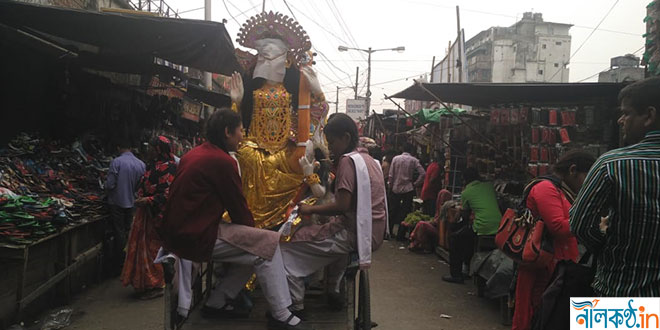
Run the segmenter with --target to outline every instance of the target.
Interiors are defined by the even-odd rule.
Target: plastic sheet
[[[61,308],[48,315],[44,320],[41,330],[56,330],[65,328],[71,324],[71,316],[74,310],[70,308]]]

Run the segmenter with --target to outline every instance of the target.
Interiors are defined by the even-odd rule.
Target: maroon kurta
[[[213,144],[206,142],[190,151],[181,159],[176,176],[170,188],[170,194],[165,208],[162,232],[163,244],[165,248],[180,257],[198,262],[210,261],[218,232],[218,228],[223,212],[227,210],[232,220],[232,236],[236,236],[239,242],[233,242],[229,239],[224,239],[229,243],[254,254],[260,250],[268,250],[259,256],[273,257],[269,250],[275,251],[277,244],[277,237],[260,242],[248,239],[255,236],[268,235],[254,228],[254,221],[242,191],[242,185],[236,161],[227,153]]]

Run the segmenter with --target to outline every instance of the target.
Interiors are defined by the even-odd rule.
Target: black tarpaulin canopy
[[[234,71],[239,71],[240,67],[235,57],[233,44],[224,24],[216,22],[135,15],[119,13],[104,13],[37,5],[5,0],[0,0],[0,23],[22,30],[61,45],[67,40],[91,46],[76,51],[91,53],[101,59],[107,58],[132,59],[136,61],[153,63],[153,57],[158,57],[177,64],[196,68],[201,70],[229,75]],[[73,45],[63,45],[69,48]]]
[[[389,97],[426,101],[436,101],[433,94],[443,102],[475,106],[488,106],[502,104],[537,104],[541,105],[610,104],[614,106],[618,104],[617,98],[619,91],[626,85],[622,83],[417,83],[404,90]],[[430,91],[433,95],[429,94],[424,88]]]

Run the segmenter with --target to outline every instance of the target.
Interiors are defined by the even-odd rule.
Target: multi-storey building
[[[571,38],[569,34],[570,24],[548,22],[544,21],[541,13],[526,12],[520,21],[509,27],[492,27],[479,33],[474,37],[467,41],[465,45],[469,82],[491,82],[514,83],[537,82],[569,82],[569,71],[568,67],[570,55]]]
[[[611,59],[611,66],[609,70],[601,72],[598,78],[598,82],[617,82],[634,81],[644,79],[645,72],[644,68],[639,66],[640,58],[628,53],[627,55],[615,57]]]

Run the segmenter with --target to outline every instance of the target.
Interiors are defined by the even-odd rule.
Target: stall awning
[[[153,63],[153,56],[178,64],[196,68],[201,70],[228,75],[241,69],[234,55],[234,46],[223,23],[196,20],[178,19],[118,13],[97,12],[36,5],[13,1],[0,1],[0,23],[4,24],[47,40],[70,49],[74,49],[76,53],[89,53],[91,57],[96,57],[100,60],[109,58],[118,59],[131,59],[137,63]]]
[[[219,108],[222,107],[231,107],[231,98],[227,95],[213,91],[209,91],[208,89],[195,85],[189,84],[188,86],[186,95],[194,99],[199,101]]]
[[[608,103],[614,106],[618,104],[617,99],[618,93],[626,85],[622,83],[489,83],[422,83],[421,87],[418,83],[390,97],[427,101],[437,101],[434,97],[425,91],[422,86],[428,90],[444,102],[474,106],[486,106],[502,104],[518,104],[522,103],[551,105],[576,104],[597,104]]]

